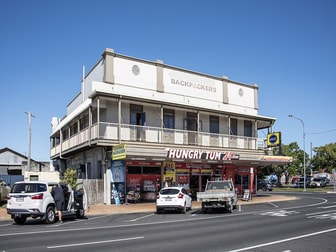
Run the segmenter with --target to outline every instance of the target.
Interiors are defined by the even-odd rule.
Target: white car
[[[64,208],[62,212],[62,216],[75,216],[78,218],[83,218],[85,211],[85,203],[86,197],[83,188],[79,190],[73,190],[69,184],[65,183],[54,183],[39,181],[21,181],[15,183],[7,197],[7,212],[16,223],[21,225],[24,224],[28,217],[36,218],[40,218],[49,224],[56,223],[57,217],[54,198],[51,193],[52,186],[55,184],[59,184],[63,190],[65,201]]]
[[[162,189],[161,189],[157,196],[156,203],[156,213],[160,213],[165,210],[178,210],[184,213],[188,212],[186,211],[192,209],[192,200],[185,188],[181,187],[167,187]]]

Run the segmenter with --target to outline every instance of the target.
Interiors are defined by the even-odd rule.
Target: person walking
[[[57,185],[53,185],[52,194],[54,198],[56,205],[56,210],[58,215],[59,221],[61,224],[63,223],[62,218],[62,212],[64,205],[64,201],[65,201],[63,192],[62,188],[59,185],[55,184]]]

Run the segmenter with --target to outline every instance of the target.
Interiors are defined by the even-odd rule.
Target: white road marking
[[[108,243],[124,241],[127,241],[139,239],[144,239],[144,237],[130,237],[132,238],[127,238],[111,240],[106,240],[93,242],[79,243],[78,243],[63,245],[49,246],[46,248],[51,249],[64,248],[69,247],[73,247],[89,245],[97,244]]]
[[[269,202],[267,203],[277,208],[279,207],[279,206],[271,202]]]
[[[331,208],[335,208],[336,206],[336,205],[330,205],[332,206],[319,207],[318,208],[326,209]]]
[[[281,217],[285,217],[291,214],[296,214],[300,212],[293,211],[281,210],[279,211],[270,211],[262,213],[259,213],[259,215],[265,215],[272,216]]]
[[[145,218],[149,217],[154,215],[154,213],[147,215],[134,219],[126,221],[124,222],[132,222]]]
[[[315,215],[321,214],[334,212],[334,210],[329,210],[327,211],[317,212],[306,214],[306,216]]]
[[[243,248],[229,251],[227,252],[236,252],[245,251],[258,248],[267,246],[277,244],[286,242],[300,239],[312,236],[319,235],[324,233],[335,232],[336,230],[336,228],[332,228],[334,229],[330,229],[317,232],[307,234],[294,237],[289,238],[276,241],[266,243],[253,246]]]
[[[325,219],[336,220],[336,213],[334,212],[335,213],[321,214],[323,215],[308,216],[307,218],[323,219]]]

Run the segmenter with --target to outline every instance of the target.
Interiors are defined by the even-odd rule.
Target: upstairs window
[[[232,119],[231,117],[230,122],[230,134],[233,135],[238,135],[238,132],[237,119]]]
[[[218,134],[219,132],[219,117],[217,116],[211,116],[211,114],[209,119],[210,121],[210,133],[214,133]]]
[[[174,129],[175,127],[175,115],[174,110],[168,109],[164,109],[163,112],[163,125],[164,123],[163,127],[165,128]]]
[[[252,121],[249,121],[245,120],[244,123],[244,136],[247,137],[252,137]]]

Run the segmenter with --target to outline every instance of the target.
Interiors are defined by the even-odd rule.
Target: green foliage
[[[72,188],[76,188],[74,187],[76,186],[78,177],[77,176],[76,169],[72,169],[68,168],[65,172],[61,181],[64,182],[65,182],[70,184]]]
[[[261,168],[261,176],[268,175],[275,173],[278,177],[279,178],[284,174],[288,176],[303,175],[304,159],[304,151],[300,149],[300,148],[297,142],[293,142],[288,145],[282,145],[281,148],[277,147],[273,149],[273,155],[276,155],[289,156],[293,158],[293,162],[289,164],[285,165],[272,165],[266,166]],[[309,173],[310,169],[310,161],[309,156],[306,152],[305,156],[306,170],[306,174]]]
[[[300,148],[297,142],[293,142],[288,145],[282,145],[280,149],[279,147],[273,149],[273,155],[278,155],[289,156],[293,158],[293,160],[290,164],[282,166],[272,165],[266,166],[261,168],[261,176],[265,175],[269,175],[275,172],[279,177],[283,174],[288,174],[292,176],[299,175],[303,175],[304,159],[304,151],[300,149]],[[309,155],[306,152],[305,157],[306,169],[306,173],[308,176],[312,167],[312,171],[319,171],[331,173],[333,169],[336,169],[336,143],[331,143],[324,146],[314,148],[315,153],[314,157],[310,159]]]
[[[332,172],[332,170],[336,168],[336,143],[331,143],[324,146],[314,148],[314,152],[316,153],[312,161],[312,165],[314,170],[317,171],[322,171],[330,173]]]

